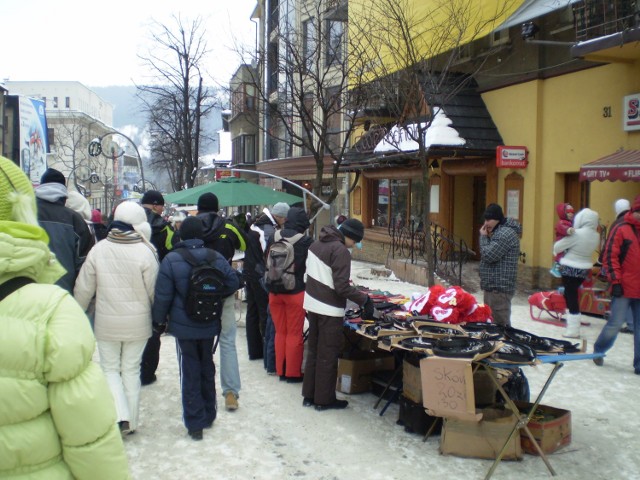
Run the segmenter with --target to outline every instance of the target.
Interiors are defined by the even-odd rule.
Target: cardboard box
[[[473,383],[475,403],[476,407],[482,407],[495,405],[496,401],[497,387],[490,377],[490,373],[480,367],[473,375]]]
[[[357,351],[352,353],[349,358],[340,358],[338,365],[337,390],[343,393],[352,394],[366,392],[371,390],[371,376],[373,372],[391,370],[395,369],[395,361],[393,355],[375,352],[361,352]]]
[[[442,454],[476,458],[495,459],[498,455],[518,420],[511,411],[488,408],[482,410],[482,421],[464,420],[453,418],[445,418],[441,437],[440,450]],[[512,460],[521,459],[523,455],[520,436],[517,432],[510,440],[502,458],[506,460]]]
[[[571,411],[565,410],[545,405],[538,405],[536,412],[528,424],[529,429],[544,453],[552,453],[561,448],[571,443]],[[525,431],[521,429],[521,438],[522,446],[525,452],[530,454],[537,455],[538,453]],[[515,402],[520,411],[527,414],[532,406],[532,403]]]
[[[422,404],[423,400],[422,389],[422,380],[419,363],[416,366],[413,361],[406,358],[403,362],[403,374],[402,378],[403,386],[403,395],[413,402]]]

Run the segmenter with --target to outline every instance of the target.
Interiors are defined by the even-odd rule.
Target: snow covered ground
[[[397,424],[398,406],[393,403],[382,417],[373,407],[377,399],[373,394],[337,395],[350,401],[347,410],[319,412],[302,406],[301,385],[282,382],[275,376],[267,376],[260,361],[248,361],[244,328],[239,328],[237,341],[242,383],[239,411],[227,412],[219,390],[218,418],[200,443],[190,440],[181,421],[181,407],[174,339],[163,336],[158,382],[143,388],[139,430],[125,439],[133,479],[285,479],[289,478],[333,480],[358,478],[372,480],[430,478],[483,479],[493,461],[439,455],[439,436],[432,437],[425,443],[420,435],[410,434]],[[572,410],[572,444],[548,457],[559,479],[640,479],[639,431],[640,419],[637,409],[640,398],[640,377],[633,374],[632,335],[621,334],[602,367],[596,367],[591,360],[566,362],[544,397],[544,404]],[[525,454],[522,461],[503,461],[493,475],[494,479],[542,479],[551,477],[541,458]],[[371,263],[353,262],[352,279],[359,284],[406,295],[424,291],[424,287],[370,276]],[[562,328],[531,321],[525,297],[519,297],[514,304],[512,320],[514,326],[540,335],[561,338]],[[553,366],[525,367],[533,396],[539,392]],[[600,318],[589,317],[592,326],[582,328],[589,352],[604,322]]]

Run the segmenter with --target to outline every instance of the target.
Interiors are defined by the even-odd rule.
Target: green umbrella
[[[167,203],[186,205],[193,205],[197,204],[198,198],[205,193],[212,193],[216,195],[218,199],[220,207],[252,205],[272,205],[279,202],[284,202],[288,204],[293,204],[302,201],[302,198],[286,193],[274,190],[254,183],[250,183],[243,179],[232,177],[165,195],[164,198]]]

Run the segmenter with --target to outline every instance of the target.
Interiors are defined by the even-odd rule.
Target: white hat
[[[151,228],[147,220],[146,213],[142,206],[132,201],[124,201],[116,209],[114,213],[114,220],[122,222],[131,225],[135,231],[141,234],[149,241],[151,237]]]
[[[290,207],[289,205],[283,202],[279,202],[274,205],[271,210],[272,215],[281,217],[286,218]]]
[[[629,200],[625,199],[618,199],[614,204],[614,208],[616,215],[617,216],[621,214],[623,212],[630,210],[631,206]]]
[[[67,199],[65,205],[78,213],[82,216],[85,221],[91,221],[91,207],[88,200],[81,194],[76,191],[69,191]]]

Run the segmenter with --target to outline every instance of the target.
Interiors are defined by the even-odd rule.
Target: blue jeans
[[[267,306],[267,316],[265,328],[264,347],[264,366],[268,373],[276,373],[275,350],[275,329],[271,315],[270,308]]]
[[[235,315],[235,296],[231,295],[224,300],[223,308],[221,318],[221,329],[219,345],[220,349],[220,382],[223,396],[230,391],[238,396],[241,386],[240,376],[236,348],[236,339],[237,327]]]
[[[632,299],[624,297],[612,297],[610,314],[606,324],[600,333],[594,345],[594,353],[606,353],[614,344],[620,329],[627,317],[628,310],[631,309],[633,313],[634,333],[634,357],[633,364],[635,372],[640,374],[640,299]]]

